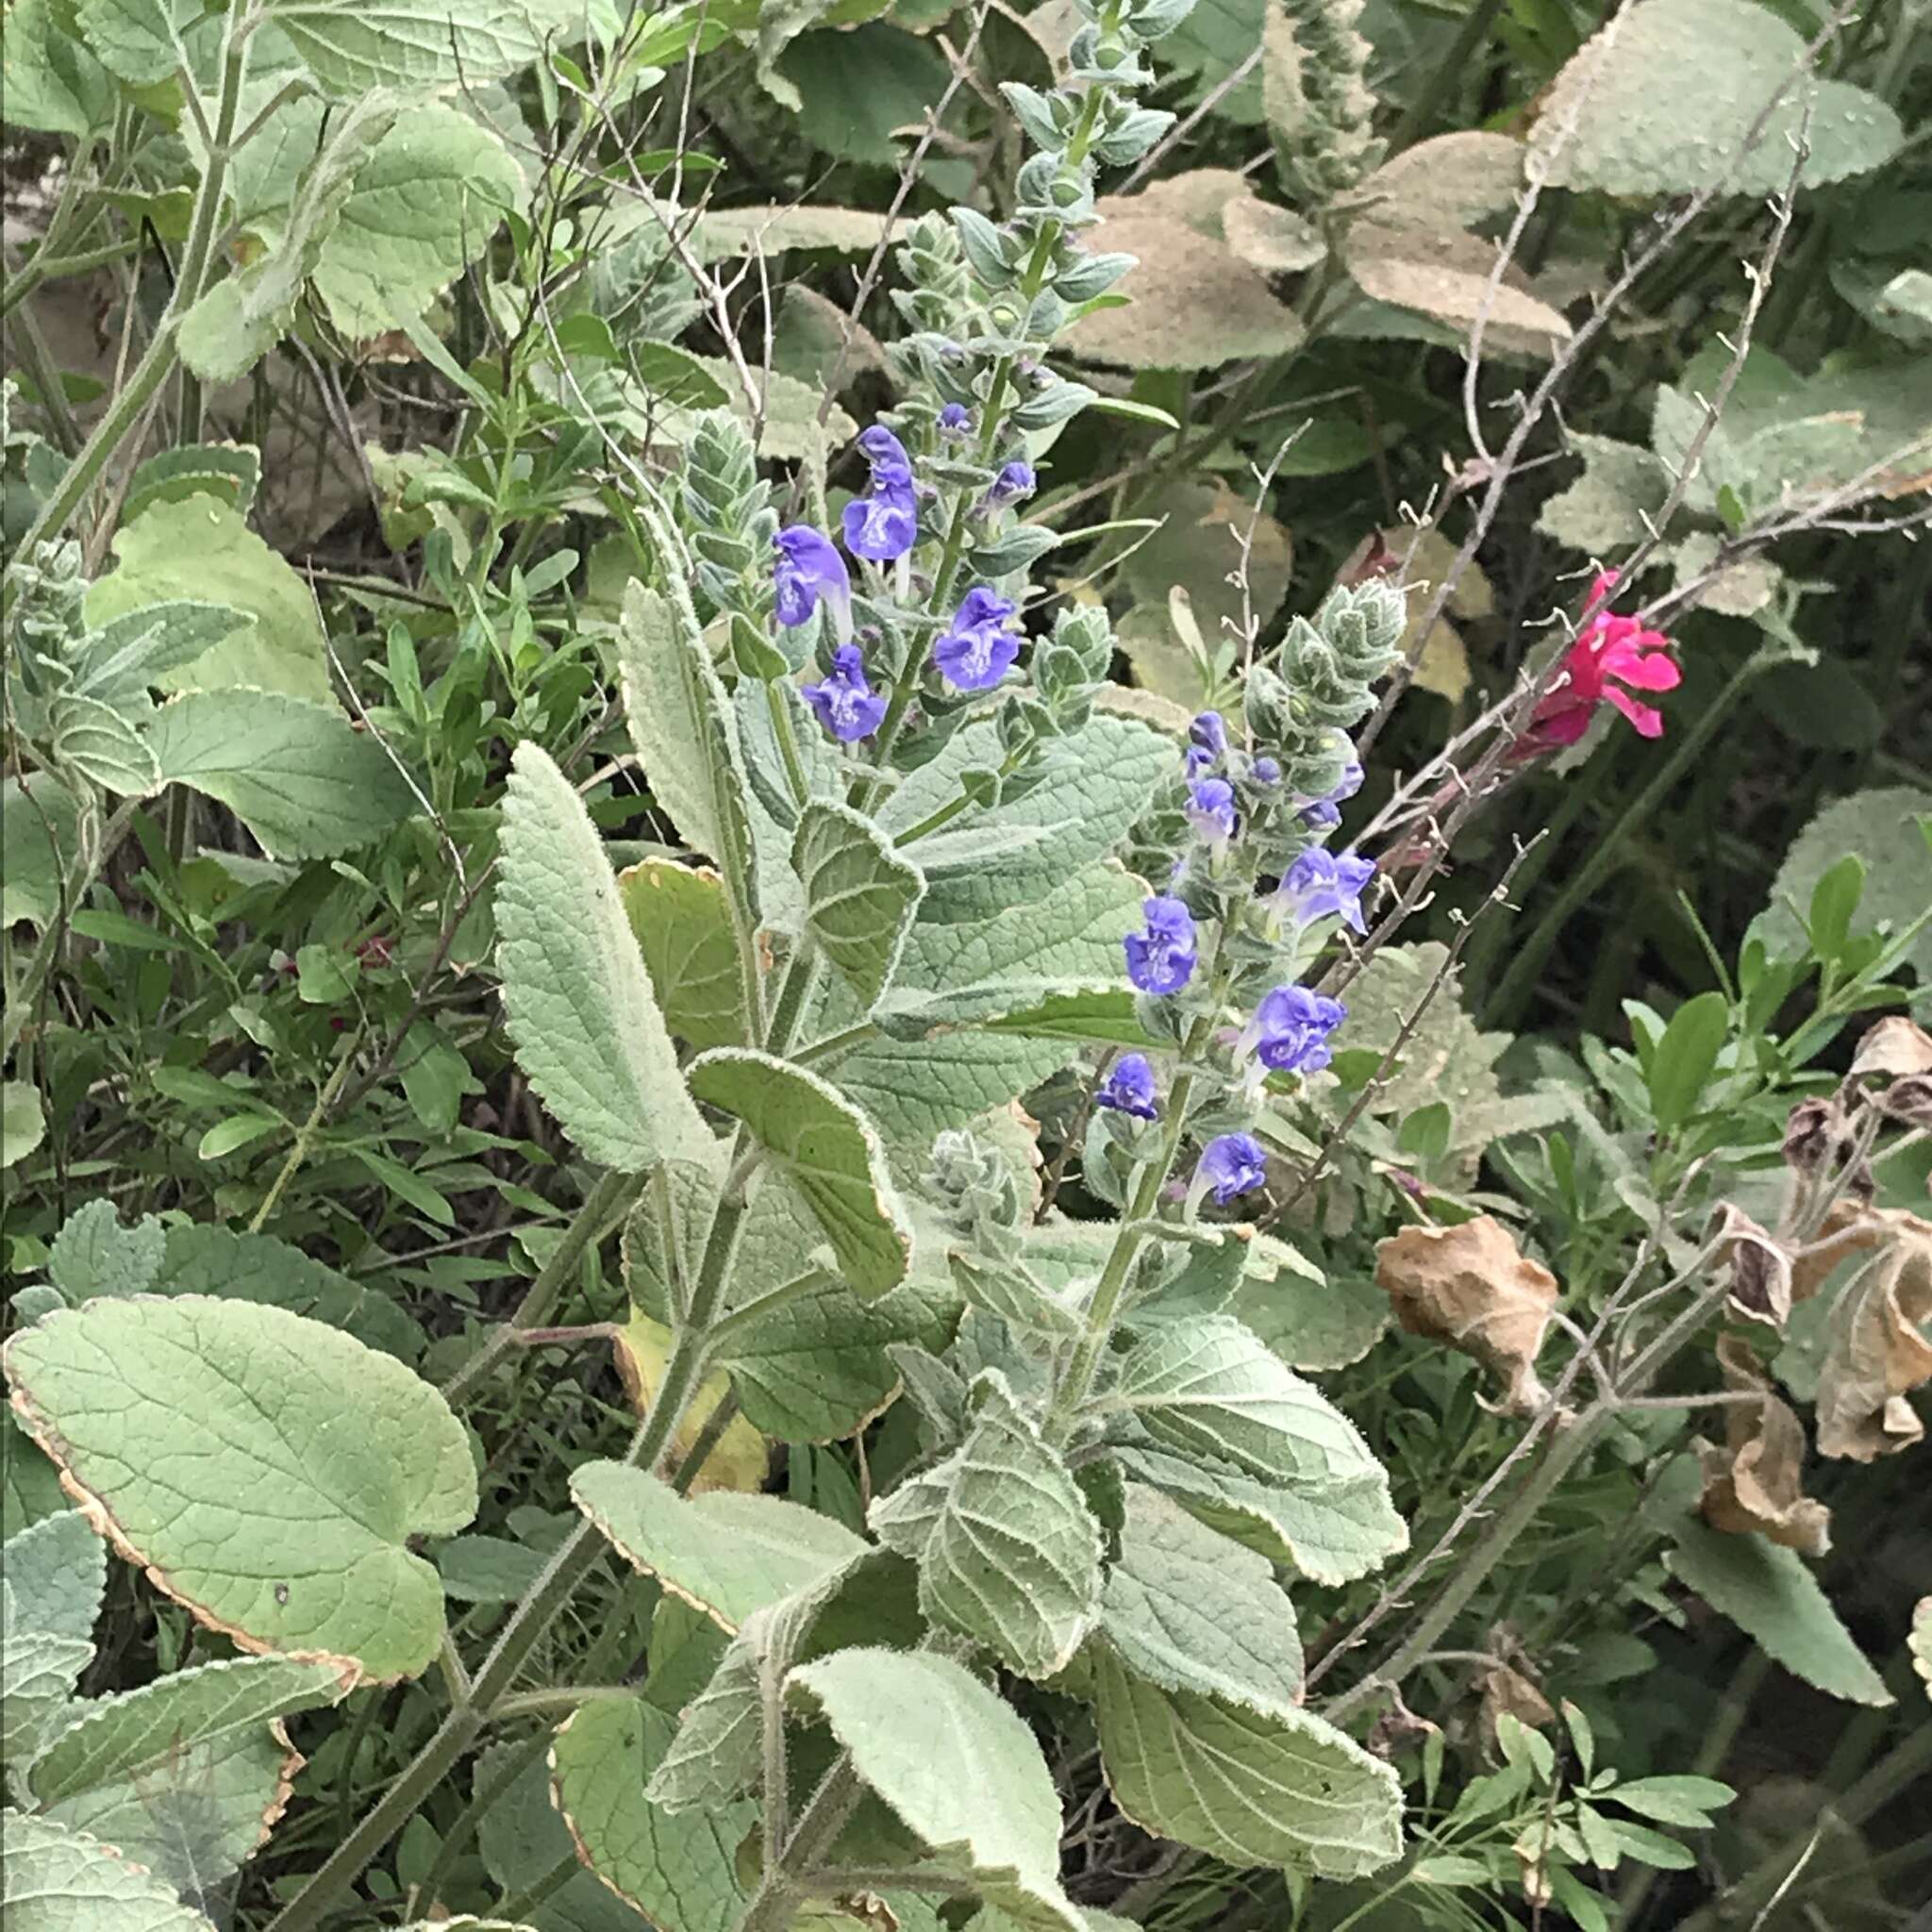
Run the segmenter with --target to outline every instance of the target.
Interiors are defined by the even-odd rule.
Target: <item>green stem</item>
[[[1503,4],[1503,0],[1477,0],[1443,58],[1432,65],[1411,106],[1406,110],[1389,141],[1388,153],[1394,157],[1428,132],[1434,122],[1436,109],[1447,92],[1461,79],[1464,67],[1484,40]]]
[[[1528,1527],[1572,1467],[1591,1449],[1609,1419],[1608,1410],[1593,1409],[1550,1440],[1540,1464],[1438,1593],[1405,1641],[1380,1669],[1335,1700],[1321,1714],[1338,1724],[1385,1684],[1398,1684],[1421,1657],[1429,1653],[1520,1535]]]
[[[643,1176],[610,1172],[603,1175],[586,1197],[567,1229],[507,1323],[495,1327],[464,1365],[441,1387],[444,1398],[453,1405],[489,1372],[508,1351],[518,1344],[526,1329],[543,1327],[588,1246],[600,1238],[612,1220],[625,1212],[644,1188]]]
[[[1158,1156],[1142,1170],[1131,1203],[1118,1226],[1109,1253],[1086,1311],[1086,1326],[1056,1394],[1048,1423],[1049,1439],[1062,1440],[1090,1394],[1119,1308],[1119,1303],[1184,1136],[1194,1074],[1186,1064],[1204,1048],[1213,1018],[1212,1008],[1195,1019],[1180,1051],[1184,1069],[1175,1079],[1169,1098],[1164,1135]]]
[[[825,1774],[781,1852],[774,1856],[768,1851],[764,1875],[737,1928],[737,1932],[784,1932],[807,1891],[805,1875],[821,1863],[862,1798],[864,1788],[847,1756],[841,1756]]]
[[[176,365],[178,326],[204,291],[212,264],[247,59],[246,0],[229,0],[224,47],[221,90],[212,139],[192,212],[190,229],[173,291],[145,352],[22,541],[17,554],[31,559],[39,545],[60,536],[101,475]]]
[[[817,979],[817,956],[808,935],[801,937],[787,965],[764,1034],[763,1048],[766,1053],[782,1058],[788,1051]]]
[[[776,681],[769,681],[764,686],[769,716],[784,766],[789,789],[795,803],[803,808],[809,796],[809,790],[792,726],[789,703]]]
[[[776,1309],[813,1291],[827,1282],[837,1278],[833,1272],[812,1266],[784,1284],[758,1296],[720,1319],[709,1330],[708,1341],[709,1350],[713,1355],[732,1335],[751,1326]]]
[[[540,1878],[508,1899],[495,1910],[505,1923],[514,1923],[533,1910],[584,1867],[574,1849]]]
[[[454,1707],[381,1798],[273,1922],[268,1932],[311,1932],[458,1761],[580,1582],[608,1548],[601,1533],[586,1519],[565,1539],[516,1607],[473,1681],[468,1696]],[[625,1459],[632,1466],[649,1469],[656,1465],[702,1383],[706,1331],[717,1314],[727,1282],[747,1205],[741,1194],[721,1199],[708,1240],[688,1323],[679,1327],[647,1416],[636,1433]]]

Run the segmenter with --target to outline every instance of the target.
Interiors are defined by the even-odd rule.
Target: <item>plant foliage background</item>
[[[8,0],[6,13],[4,930],[4,1892],[23,1932],[494,1925],[527,1932],[1484,1927],[1898,1928],[1932,1890],[1932,1531],[1924,1441],[1932,1341],[1932,16],[1919,0]]]

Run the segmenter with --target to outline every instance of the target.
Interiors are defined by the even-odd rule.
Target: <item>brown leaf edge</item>
[[[405,1680],[405,1674],[377,1678],[367,1672],[359,1659],[324,1651],[287,1652],[223,1619],[178,1586],[163,1569],[148,1560],[119,1523],[106,1500],[82,1483],[70,1467],[72,1449],[47,1417],[35,1407],[24,1387],[14,1382],[8,1403],[28,1436],[55,1465],[60,1486],[92,1527],[122,1558],[142,1572],[158,1590],[189,1611],[205,1627],[228,1638],[239,1648],[252,1655],[283,1657],[325,1663],[336,1669],[344,1695],[361,1686],[393,1684]],[[12,1348],[10,1340],[6,1350],[0,1350],[0,1364]]]

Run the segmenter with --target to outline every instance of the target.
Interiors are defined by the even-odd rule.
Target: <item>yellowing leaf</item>
[[[761,1433],[741,1415],[730,1422],[689,1487],[693,1493],[720,1490],[752,1492],[761,1490],[769,1471],[769,1448]],[[669,1357],[673,1332],[664,1324],[635,1309],[612,1341],[616,1365],[632,1407],[641,1417],[644,1414]],[[728,1375],[720,1370],[706,1377],[672,1438],[665,1466],[675,1472],[731,1387]]]

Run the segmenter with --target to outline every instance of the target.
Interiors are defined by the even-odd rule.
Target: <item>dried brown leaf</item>
[[[1364,291],[1376,299],[1463,327],[1471,326],[1487,303],[1485,332],[1503,344],[1546,357],[1574,331],[1562,314],[1534,293],[1526,276],[1511,267],[1490,293],[1497,245],[1462,230],[1366,219],[1349,227],[1341,246],[1348,269]]]
[[[1719,1264],[1729,1266],[1732,1280],[1726,1306],[1736,1315],[1767,1324],[1782,1333],[1793,1302],[1791,1257],[1767,1229],[1733,1203],[1723,1206],[1717,1236]]]
[[[1932,1338],[1924,1331],[1932,1319],[1932,1224],[1904,1210],[1866,1209],[1858,1229],[1873,1256],[1840,1292],[1828,1316],[1828,1344],[1818,1374],[1817,1439],[1822,1455],[1864,1462],[1908,1448],[1923,1439],[1924,1427],[1907,1396],[1932,1378]]]
[[[1880,1020],[1867,1031],[1860,1041],[1850,1068],[1853,1076],[1881,1073],[1891,1077],[1932,1074],[1932,1035],[1903,1015],[1891,1015]]]
[[[1519,1671],[1499,1662],[1480,1672],[1478,1681],[1481,1691],[1481,1724],[1486,1738],[1494,1745],[1499,1717],[1507,1714],[1531,1726],[1541,1727],[1553,1723],[1557,1712],[1536,1685]]]
[[[1524,144],[1502,134],[1473,130],[1447,134],[1418,142],[1374,171],[1345,200],[1345,206],[1361,207],[1373,219],[1464,229],[1512,208],[1523,189]]]
[[[1698,1451],[1704,1480],[1701,1511],[1713,1527],[1730,1534],[1758,1533],[1807,1557],[1822,1557],[1829,1547],[1829,1509],[1802,1494],[1805,1432],[1794,1411],[1774,1393],[1762,1360],[1743,1339],[1727,1335],[1719,1339],[1716,1353],[1727,1390],[1759,1396],[1757,1403],[1739,1402],[1727,1407],[1725,1444],[1699,1441]]]
[[[1511,1234],[1492,1217],[1483,1216],[1453,1227],[1408,1227],[1378,1243],[1376,1280],[1390,1295],[1401,1325],[1407,1332],[1447,1341],[1493,1368],[1504,1380],[1502,1406],[1508,1414],[1528,1415],[1541,1407],[1548,1395],[1533,1367],[1557,1300],[1557,1278],[1544,1266],[1522,1255]]]

